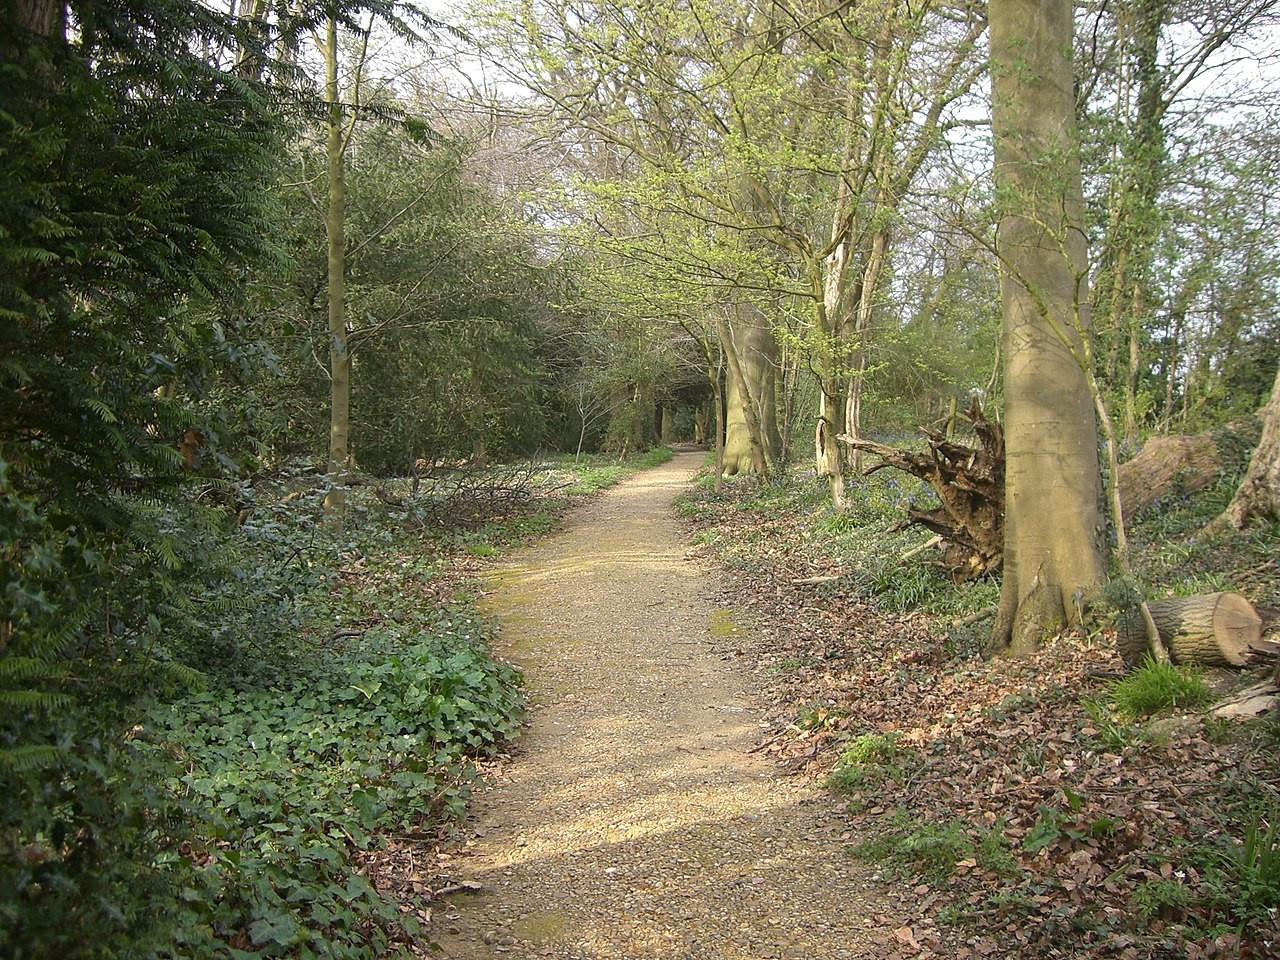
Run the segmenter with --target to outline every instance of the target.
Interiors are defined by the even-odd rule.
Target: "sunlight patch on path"
[[[459,879],[479,881],[484,892],[452,898],[433,930],[447,957],[463,960],[528,957],[598,960],[617,958],[720,960],[802,957],[808,960],[842,960],[880,955],[860,867],[846,855],[843,828],[812,785],[747,752],[761,732],[747,677],[726,650],[750,624],[717,601],[714,577],[688,557],[670,503],[696,468],[698,455],[686,455],[617,487],[575,515],[566,528],[492,572],[484,608],[502,620],[498,652],[526,669],[531,706],[530,724],[511,762],[484,796]]]

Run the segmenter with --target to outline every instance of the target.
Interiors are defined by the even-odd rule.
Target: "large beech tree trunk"
[[[1261,439],[1253,454],[1244,479],[1218,523],[1240,529],[1253,519],[1280,519],[1280,370],[1278,370],[1270,399],[1261,412],[1263,427]]]
[[[776,397],[777,389],[778,347],[768,320],[760,310],[748,305],[740,309],[728,324],[728,338],[723,342],[727,360],[726,419],[724,462],[724,473],[730,476],[754,472],[765,473],[781,458],[781,440],[778,425]]]
[[[1098,540],[1100,484],[1094,411],[1082,363],[1089,318],[1084,279],[1087,270],[1071,59],[1073,22],[1070,0],[991,0],[989,7],[996,190],[1005,204],[998,228],[1005,367],[1006,516],[1004,570],[1001,598],[989,651],[1030,652],[1050,632],[1079,618],[1081,596],[1101,582],[1104,571]]]

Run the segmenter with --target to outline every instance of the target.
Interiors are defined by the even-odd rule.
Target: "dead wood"
[[[791,580],[792,585],[819,585],[836,581],[842,578],[838,575],[820,575],[801,578],[796,578]]]
[[[998,609],[998,605],[992,604],[964,617],[952,621],[951,626],[952,629],[959,629],[965,627],[970,626],[990,617],[994,617]]]
[[[1117,479],[1123,516],[1128,519],[1144,508],[1174,493],[1191,493],[1205,488],[1213,482],[1220,469],[1221,458],[1211,432],[1197,434],[1152,437],[1135,458],[1119,466]]]
[[[925,452],[906,450],[847,436],[838,438],[849,447],[875,454],[881,461],[863,471],[865,476],[889,466],[927,481],[939,497],[940,505],[932,510],[909,509],[907,522],[925,527],[944,539],[947,544],[942,561],[952,579],[959,582],[975,579],[1000,568],[1003,548],[1004,492],[1004,440],[1001,425],[987,420],[976,398],[965,415],[979,443],[976,448],[957,443],[936,431],[923,431],[929,449]]]
[[[1117,646],[1126,663],[1136,663],[1153,650],[1149,636],[1152,625],[1168,653],[1169,659],[1175,663],[1211,666],[1245,666],[1257,659],[1268,656],[1271,645],[1261,637],[1261,618],[1247,599],[1238,593],[1222,592],[1213,594],[1167,598],[1146,604],[1150,614],[1150,625],[1137,609],[1122,619],[1117,628]]]
[[[922,552],[940,544],[943,540],[942,535],[936,535],[925,542],[907,550],[900,555],[899,560],[905,560]]]
[[[1280,687],[1274,679],[1268,679],[1239,691],[1215,705],[1210,712],[1214,715],[1221,717],[1251,717],[1276,709],[1280,704]]]

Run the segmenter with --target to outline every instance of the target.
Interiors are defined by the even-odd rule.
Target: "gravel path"
[[[746,753],[761,731],[748,673],[716,649],[744,625],[716,604],[717,579],[700,562],[689,559],[671,504],[701,463],[701,453],[683,453],[665,466],[641,473],[575,513],[565,528],[493,573],[485,607],[503,619],[498,652],[525,668],[531,701],[530,725],[492,787],[478,797],[472,836],[456,863],[462,880],[480,883],[480,892],[453,894],[437,910],[431,933],[449,959],[478,960],[498,957],[684,960],[829,959],[883,956],[885,907],[863,878],[866,870],[844,852],[849,838],[818,788],[801,778],[785,777],[770,761]]]

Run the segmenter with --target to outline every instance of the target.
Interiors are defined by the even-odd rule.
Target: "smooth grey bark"
[[[737,310],[733,319],[726,322],[727,336],[722,338],[727,361],[726,413],[724,471],[729,476],[753,472],[768,473],[781,458],[781,441],[777,413],[778,346],[767,317],[756,307],[746,304]]]
[[[1046,634],[1079,619],[1084,597],[1100,583],[1105,569],[1099,544],[1100,481],[1094,413],[1085,370],[1089,315],[1085,280],[1087,265],[1071,59],[1073,20],[1070,0],[990,0],[993,129],[995,136],[995,182],[1002,209],[997,238],[1000,265],[1005,367],[1006,509],[1004,579],[990,651],[1024,653],[1036,648]]]

